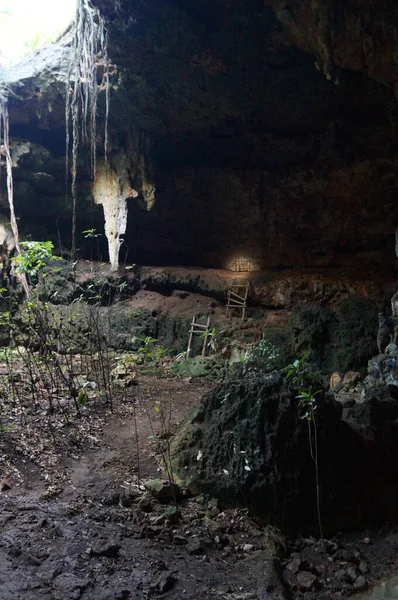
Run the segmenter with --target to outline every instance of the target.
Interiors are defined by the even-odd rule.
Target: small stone
[[[203,551],[203,547],[201,542],[199,538],[193,538],[188,542],[187,549],[189,554],[194,555],[200,554]]]
[[[143,512],[148,513],[152,512],[153,508],[151,501],[148,498],[144,497],[138,502],[137,506],[143,511]]]
[[[286,569],[294,573],[296,573],[298,572],[302,562],[300,558],[296,558],[286,565]]]
[[[152,479],[145,482],[144,484],[146,488],[159,502],[164,503],[175,501],[179,494],[179,488],[176,484],[166,480],[156,479]]]
[[[342,379],[339,373],[338,372],[334,372],[331,376],[329,382],[330,387],[332,390],[337,388],[341,386],[342,382]]]
[[[187,538],[183,537],[185,536],[178,535],[174,535],[173,540],[173,542],[177,545],[186,545],[188,542]]]
[[[360,373],[358,372],[352,371],[348,371],[344,376],[343,381],[343,385],[348,388],[351,387],[355,387],[359,381],[360,379]]]
[[[165,512],[165,518],[166,516],[168,522],[173,525],[178,523],[181,517],[181,512],[177,507],[173,506],[172,507],[168,507]]]
[[[368,545],[368,543],[369,545],[371,541],[369,537],[365,537],[363,540],[363,543]]]
[[[216,498],[212,498],[207,502],[208,510],[217,510],[218,514],[219,512],[219,508],[220,508],[219,504],[219,500]]]
[[[162,526],[153,525],[149,525],[146,529],[145,533],[148,538],[152,538],[156,537],[161,533],[163,529]]]
[[[122,495],[121,494],[120,500],[120,504],[125,508],[131,508],[134,504],[137,498],[137,494],[135,493],[129,492]]]
[[[255,548],[253,544],[244,544],[243,548],[243,552],[249,553],[253,551],[254,549]]]
[[[346,572],[348,580],[349,580],[352,582],[354,582],[355,581],[357,577],[357,573],[355,568],[353,567],[349,567]]]
[[[297,575],[297,582],[299,586],[303,589],[309,589],[315,584],[317,580],[317,576],[310,572],[306,571],[299,571]]]
[[[170,542],[172,539],[172,534],[170,530],[171,529],[165,528],[164,527],[158,536],[158,539],[163,541],[166,542]]]
[[[12,489],[12,482],[10,478],[6,477],[2,479],[2,480],[0,483],[0,491],[7,491],[11,489]]]
[[[120,495],[118,492],[114,492],[103,498],[102,503],[105,506],[114,506],[119,504],[120,499]]]
[[[289,570],[285,568],[282,573],[282,580],[284,584],[287,588],[291,588],[296,587],[296,582],[297,584],[296,578],[292,571]]]
[[[214,539],[214,541],[222,547],[224,547],[228,545],[229,544],[229,540],[228,536],[224,535],[216,535]]]
[[[166,519],[164,514],[157,516],[151,518],[151,521],[152,525],[157,526],[163,525],[164,524]]]
[[[358,590],[363,589],[366,587],[367,583],[365,578],[363,575],[359,575],[356,579],[354,583],[354,588]]]
[[[91,555],[102,556],[109,558],[117,558],[121,547],[120,544],[114,543],[106,543],[104,544],[99,544],[92,547],[91,551]]]
[[[150,586],[151,590],[156,593],[162,594],[172,589],[177,581],[177,577],[170,571],[164,571],[155,577]]]

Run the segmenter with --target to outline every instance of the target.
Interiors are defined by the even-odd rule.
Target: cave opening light
[[[1,0],[0,7],[0,67],[7,68],[23,59],[30,53],[34,53],[43,47],[56,41],[66,30],[75,19],[76,7],[76,0],[63,0],[59,2],[52,0]]]

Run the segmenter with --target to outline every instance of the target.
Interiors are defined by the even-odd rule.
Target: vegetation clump
[[[31,241],[29,240],[20,242],[20,246],[23,251],[15,257],[11,259],[14,266],[14,272],[17,274],[23,274],[29,276],[30,280],[33,281],[37,279],[37,276],[40,270],[47,265],[50,260],[62,260],[53,254],[54,246],[51,241],[46,241],[42,242],[38,241]]]

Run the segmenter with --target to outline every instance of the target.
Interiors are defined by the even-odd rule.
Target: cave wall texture
[[[279,0],[135,0],[94,0],[105,16],[109,34],[109,55],[116,68],[112,78],[110,127],[111,151],[128,150],[132,131],[144,132],[151,140],[151,160],[156,182],[156,204],[150,212],[137,200],[130,200],[126,239],[130,260],[145,264],[173,264],[227,267],[235,256],[248,257],[256,268],[331,269],[342,268],[357,275],[395,271],[394,234],[398,221],[395,199],[398,181],[396,152],[398,59],[398,9],[392,0],[310,0],[283,2]],[[15,178],[15,202],[22,232],[38,239],[51,238],[57,243],[59,233],[65,246],[69,245],[71,201],[65,197],[64,150],[64,86],[61,67],[55,65],[13,84],[14,95],[10,96],[11,136],[18,156]],[[91,226],[103,231],[103,211],[92,203],[89,154],[83,148],[79,161],[79,232]],[[99,98],[99,132],[103,131],[104,97]],[[81,253],[88,252],[87,242],[80,236]],[[6,208],[4,188],[1,203]]]

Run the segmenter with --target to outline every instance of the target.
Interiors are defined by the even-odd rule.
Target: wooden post
[[[246,314],[247,302],[249,287],[249,283],[248,281],[244,284],[238,282],[238,284],[234,278],[228,290],[227,295],[226,316],[229,316],[230,309],[235,309],[242,310],[242,320],[245,320]]]
[[[193,317],[191,323],[191,327],[190,327],[188,343],[187,352],[187,358],[189,358],[191,350],[192,339],[194,326],[195,322],[195,317]]]
[[[207,324],[203,325],[199,323],[196,323],[196,318],[193,316],[189,332],[188,345],[186,355],[188,359],[191,354],[193,334],[199,334],[203,335],[203,343],[201,356],[204,357],[206,352],[207,341],[209,333],[210,321],[210,317],[207,317]]]
[[[206,352],[207,341],[209,333],[210,317],[208,317],[205,331],[204,332],[205,335],[203,336],[204,342],[203,340],[202,357],[204,357]]]

